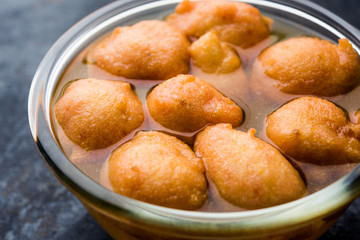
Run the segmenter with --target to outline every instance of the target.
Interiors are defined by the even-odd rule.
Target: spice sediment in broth
[[[257,137],[275,146],[265,133],[265,121],[267,116],[285,103],[265,101],[260,96],[252,93],[250,87],[251,72],[252,66],[258,55],[262,50],[275,43],[284,39],[300,36],[315,36],[325,38],[304,27],[283,20],[274,16],[268,16],[274,19],[271,36],[251,48],[244,49],[234,46],[242,61],[242,67],[229,74],[206,74],[192,64],[188,73],[209,82],[223,94],[238,104],[244,111],[244,122],[236,129],[246,131],[251,128],[255,128]],[[144,80],[128,79],[110,74],[93,64],[89,64],[84,60],[88,51],[92,49],[91,45],[76,57],[63,73],[53,96],[52,107],[62,95],[67,85],[74,80],[84,78],[94,78],[124,81],[130,83],[143,104],[145,119],[142,125],[115,144],[103,149],[87,151],[76,145],[68,139],[63,130],[59,125],[52,111],[52,121],[57,139],[66,155],[78,168],[95,181],[101,183],[100,178],[104,177],[101,169],[103,164],[114,149],[132,138],[137,131],[144,130],[158,130],[175,136],[192,146],[197,132],[187,133],[178,132],[164,128],[152,118],[147,109],[146,96],[155,86],[163,81],[157,80]],[[297,168],[304,177],[307,187],[308,194],[316,192],[337,180],[352,170],[358,164],[347,164],[323,166],[302,162],[289,158],[290,162]],[[238,211],[244,210],[227,202],[221,198],[216,188],[208,177],[209,185],[208,193],[209,199],[199,211],[219,212]],[[350,119],[357,123],[358,100],[360,96],[360,87],[356,88],[345,95],[326,98],[342,107],[348,111]],[[288,100],[298,97],[290,94]]]

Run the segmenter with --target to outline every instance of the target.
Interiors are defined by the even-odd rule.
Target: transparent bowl
[[[75,56],[96,39],[119,25],[128,25],[146,19],[153,19],[172,11],[179,1],[175,0],[156,1],[142,0],[135,1],[129,0],[122,0],[113,3],[96,11],[71,28],[56,42],[43,59],[34,77],[30,91],[28,107],[29,121],[32,134],[41,155],[50,169],[66,187],[78,197],[84,206],[100,225],[115,239],[315,239],[322,235],[339,217],[354,199],[360,195],[360,166],[356,167],[352,172],[329,186],[313,194],[293,202],[265,209],[249,211],[224,213],[194,212],[171,209],[145,203],[122,196],[106,189],[89,178],[68,160],[57,143],[51,123],[50,112],[51,100],[59,79],[66,68]],[[260,9],[263,13],[273,15],[285,19],[289,23],[298,23],[336,42],[338,38],[348,38],[359,53],[360,43],[358,31],[343,20],[318,5],[305,1],[296,0],[292,1],[282,0],[265,1],[259,0],[247,0],[243,2],[249,3]]]

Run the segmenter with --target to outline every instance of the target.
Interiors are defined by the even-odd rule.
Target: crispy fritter
[[[195,142],[194,151],[204,160],[209,176],[215,184],[221,196],[226,200],[237,206],[249,209],[256,209],[268,207],[288,202],[300,198],[305,194],[306,190],[305,184],[297,171],[278,150],[269,144],[255,137],[255,129],[250,129],[247,133],[233,129],[230,124],[218,124],[216,125],[207,127],[201,132],[198,135]]]
[[[192,44],[190,48],[190,54],[193,60],[194,64],[205,72],[210,73],[229,73],[234,71],[241,66],[241,61],[235,49],[225,42],[220,41],[218,37],[215,32],[211,31],[204,35],[194,42]]]
[[[74,142],[87,150],[91,150],[104,148],[113,144],[120,140],[132,131],[140,126],[144,119],[144,115],[141,102],[131,88],[130,84],[124,82],[116,81],[93,79],[81,79],[70,84],[63,95],[56,104],[54,110],[56,118],[67,136]]]
[[[271,21],[267,18],[263,17],[257,8],[245,3],[219,0],[207,1],[195,1],[183,0],[176,8],[175,13],[172,14],[165,20],[170,24],[174,26],[190,37],[199,37],[211,30],[215,31],[219,36],[221,40],[245,48],[250,47],[267,38],[270,34],[270,27]]]
[[[93,50],[89,53],[88,60],[90,63],[94,63],[101,68],[115,75],[123,76],[127,78],[140,79],[164,80],[175,76],[182,73],[188,73],[190,56],[188,50],[190,44],[186,37],[178,30],[166,23],[161,21],[151,20],[146,21],[142,21],[132,26],[126,27],[119,27],[115,29],[110,37],[106,38]]]
[[[257,61],[254,66],[252,73],[252,87],[255,91],[259,91],[276,98],[278,91],[289,94],[325,96],[334,96],[346,93],[354,88],[360,82],[360,61],[357,53],[347,39],[340,39],[338,46],[328,41],[310,37],[299,37],[286,40],[276,44],[263,51],[259,56]]]
[[[286,104],[268,116],[266,122],[266,132],[268,136],[283,152],[296,159],[306,162],[323,165],[356,162],[360,162],[360,125],[349,122],[347,114],[341,109],[334,104],[324,99],[313,97],[303,97],[294,100]]]
[[[154,88],[147,98],[147,106],[152,117],[158,122],[165,127],[173,130],[185,132],[192,132],[200,129],[209,123],[231,123],[235,128],[242,123],[243,117],[242,109],[231,100],[223,95],[205,81],[190,75],[178,75],[177,77],[167,80]]]
[[[174,137],[156,131],[138,132],[132,140],[122,145],[112,153],[108,161],[108,173],[109,179],[114,191],[129,197],[151,203],[167,207],[189,210],[200,208],[207,198],[207,183],[204,173],[204,166],[202,160],[195,156],[194,152],[186,144]]]

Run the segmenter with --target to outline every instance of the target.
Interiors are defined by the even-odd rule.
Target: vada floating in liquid
[[[344,94],[353,89],[360,81],[360,63],[359,56],[347,39],[339,39],[339,44],[337,45],[326,40],[310,37],[297,37],[280,42],[264,50],[259,56],[253,67],[251,83],[253,91],[271,98],[275,99],[279,98],[279,94],[312,95],[329,97]]]
[[[196,154],[204,160],[207,170],[209,176],[216,186],[221,196],[226,200],[233,204],[243,208],[252,209],[266,208],[295,200],[301,197],[305,194],[306,190],[305,184],[297,171],[279,151],[269,144],[255,137],[255,129],[250,129],[247,133],[233,129],[230,124],[218,124],[213,126],[209,126],[199,133],[195,141],[194,150]]]
[[[303,97],[294,100],[281,107],[267,117],[266,122],[266,132],[268,136],[283,152],[296,159],[301,161],[323,165],[360,162],[360,124],[357,124],[349,122],[347,113],[329,101],[315,97]]]
[[[93,79],[81,79],[71,83],[65,91],[63,96],[59,99],[54,108],[56,118],[68,138],[78,145],[86,150],[93,150],[107,147],[115,143],[140,126],[144,119],[144,115],[141,102],[131,88],[130,84],[124,82],[116,81]]]
[[[127,78],[136,79],[164,80],[189,71],[189,66],[190,56],[188,50],[190,44],[186,37],[178,30],[163,21],[151,20],[139,22],[132,26],[123,27],[119,27],[114,30],[110,37],[106,38],[90,52],[87,58],[89,63],[93,63],[112,74],[122,76]]]
[[[197,38],[212,30],[217,33],[217,34],[221,40],[244,48],[248,48],[258,43],[266,38],[270,35],[270,28],[271,20],[263,17],[258,9],[246,3],[219,0],[205,1],[194,1],[184,0],[176,7],[175,12],[167,17],[166,22],[177,28],[188,36]]]
[[[202,160],[196,156],[189,146],[176,138],[160,132],[152,131],[137,133],[133,139],[122,145],[112,153],[108,161],[108,177],[114,191],[132,198],[150,203],[172,208],[188,210],[194,210],[202,206],[207,198],[207,182],[204,173],[204,166]]]
[[[229,73],[234,71],[241,66],[241,61],[235,49],[225,42],[220,41],[220,40],[214,31],[210,31],[204,35],[194,42],[192,44],[190,48],[190,54],[192,58],[194,65],[198,67],[203,71],[207,73],[214,73],[218,74],[223,73]]]
[[[163,126],[172,130],[186,132],[192,132],[200,129],[209,123],[231,123],[235,127],[239,126],[243,120],[243,114],[242,109],[231,100],[223,95],[219,92],[207,82],[191,75],[178,75],[178,76],[163,82],[153,89],[147,98],[147,105],[152,118]]]

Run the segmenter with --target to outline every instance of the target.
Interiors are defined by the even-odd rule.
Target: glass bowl
[[[77,196],[84,206],[100,225],[115,239],[315,239],[322,235],[339,217],[354,199],[360,195],[360,166],[356,167],[352,172],[324,189],[303,198],[286,204],[264,209],[248,211],[223,213],[195,212],[178,210],[152,205],[125,197],[108,190],[95,182],[84,174],[68,160],[58,144],[52,126],[50,113],[52,97],[58,82],[69,63],[87,46],[101,36],[109,32],[118,25],[128,25],[146,19],[153,19],[160,18],[173,11],[179,0],[150,1],[146,0],[122,0],[113,3],[96,11],[71,28],[56,42],[43,59],[34,77],[30,91],[28,107],[29,121],[32,134],[41,155],[50,169],[65,186]],[[274,0],[270,1],[256,0],[245,0],[266,14],[283,20],[290,24],[299,24],[327,38],[335,41],[339,38],[347,38],[359,53],[360,41],[358,31],[343,20],[318,5],[305,1]]]

